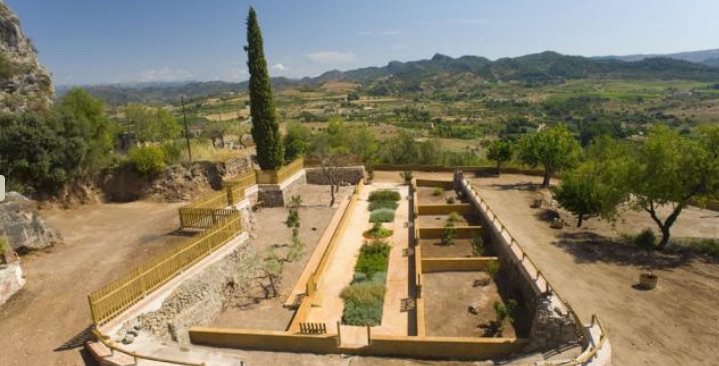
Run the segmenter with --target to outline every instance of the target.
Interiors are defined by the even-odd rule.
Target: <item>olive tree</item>
[[[578,142],[564,124],[560,124],[552,127],[543,128],[539,132],[525,136],[520,140],[519,147],[519,157],[521,161],[533,167],[541,165],[544,170],[542,186],[548,188],[551,178],[557,173],[563,170],[572,168],[577,165],[581,152],[581,148]]]

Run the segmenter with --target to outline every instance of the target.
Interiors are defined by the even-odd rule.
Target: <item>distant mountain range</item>
[[[563,83],[568,80],[595,77],[621,78],[630,79],[693,80],[711,82],[719,82],[719,49],[663,55],[639,55],[598,57],[590,58],[564,55],[550,51],[513,58],[503,58],[493,61],[479,56],[465,56],[454,58],[436,53],[431,59],[405,62],[393,61],[382,67],[370,67],[347,71],[332,70],[317,77],[299,79],[273,78],[273,88],[280,89],[290,87],[313,87],[332,81],[341,81],[359,84],[363,92],[373,95],[386,95],[398,93],[454,93],[459,91],[478,90],[487,82],[503,83],[508,82],[531,86]],[[187,99],[202,98],[229,92],[246,92],[248,87],[248,82],[233,83],[218,81],[205,82],[166,83],[150,85],[98,85],[85,87],[92,94],[114,105],[133,102],[152,103],[178,102],[182,95]],[[63,94],[59,87],[58,94]]]
[[[703,64],[714,67],[719,67],[719,49],[711,49],[713,50],[692,51],[667,54],[640,54],[620,56],[608,56],[596,57],[593,59],[612,59],[626,61],[640,61],[649,58],[653,58],[660,57],[686,61]]]

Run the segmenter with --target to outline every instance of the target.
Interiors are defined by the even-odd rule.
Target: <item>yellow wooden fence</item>
[[[93,292],[88,296],[93,322],[98,325],[102,324],[113,318],[148,294],[232,239],[241,232],[241,216],[235,210],[233,214],[218,219],[218,224],[198,235],[186,240],[175,248],[140,265],[129,273]]]
[[[304,168],[304,158],[300,158],[283,167],[278,170],[256,171],[256,176],[257,184],[280,184],[293,175],[300,171]]]

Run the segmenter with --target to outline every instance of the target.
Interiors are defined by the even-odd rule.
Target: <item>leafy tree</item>
[[[81,151],[77,152],[81,155],[78,175],[84,177],[107,165],[114,146],[113,135],[116,127],[109,120],[105,112],[105,105],[99,100],[91,96],[86,90],[79,88],[72,88],[54,107],[56,118],[62,129],[62,136],[66,139],[74,139],[74,146],[81,146]]]
[[[581,227],[584,219],[591,217],[600,216],[609,219],[613,218],[616,213],[616,207],[625,197],[622,192],[602,182],[596,171],[591,168],[590,164],[580,169],[563,175],[560,184],[553,189],[554,198],[558,201],[560,205],[577,216],[577,227]]]
[[[284,144],[285,148],[284,155],[285,162],[289,162],[294,160],[308,152],[312,135],[312,131],[307,127],[299,123],[289,123],[287,127],[287,132],[284,138]]]
[[[503,162],[511,161],[513,154],[514,148],[514,144],[510,140],[504,139],[499,139],[491,142],[487,150],[487,157],[488,159],[497,163],[497,175],[499,176],[501,173],[501,166]]]
[[[16,116],[15,115],[0,115],[0,165],[3,169],[3,174],[8,176],[8,185],[10,189],[40,196],[57,194],[64,185],[75,180],[76,167],[80,165],[82,147],[77,139],[66,140],[61,137],[62,128],[53,120],[47,120],[35,115]]]
[[[178,138],[182,132],[180,125],[175,117],[167,110],[160,108],[153,108],[137,104],[130,104],[125,109],[126,118],[130,126],[131,131],[134,131],[139,141],[144,142],[161,142]]]
[[[272,94],[271,83],[264,54],[262,34],[255,10],[251,6],[247,20],[247,37],[248,45],[244,48],[248,55],[248,67],[250,75],[249,87],[250,93],[250,106],[252,121],[252,135],[256,145],[258,163],[263,170],[274,170],[279,168],[283,165],[284,159],[283,147]]]
[[[579,144],[564,124],[545,128],[534,134],[523,136],[520,141],[519,150],[519,156],[522,161],[534,167],[542,165],[544,169],[544,175],[542,185],[544,187],[548,187],[551,179],[555,173],[574,167],[578,162],[581,151]]]
[[[668,245],[671,229],[683,210],[693,200],[701,200],[719,195],[719,126],[704,126],[698,129],[694,136],[685,137],[663,125],[651,128],[647,140],[632,154],[626,154],[613,160],[614,168],[617,172],[614,182],[615,186],[632,194],[632,205],[635,209],[647,212],[660,229],[662,236],[657,248],[662,251]],[[669,204],[672,210],[667,217],[661,217],[658,208]]]

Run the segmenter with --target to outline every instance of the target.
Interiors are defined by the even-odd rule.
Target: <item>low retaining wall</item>
[[[475,212],[474,207],[470,204],[446,204],[442,205],[418,205],[417,209],[418,215],[448,215],[453,212],[464,215],[465,214],[470,214]]]
[[[425,258],[421,260],[421,273],[445,272],[460,271],[483,271],[487,269],[491,263],[497,263],[498,259],[495,257],[477,257],[473,258]]]
[[[508,355],[519,351],[529,342],[524,339],[496,338],[443,337],[428,337],[372,336],[370,340],[370,346],[359,350],[361,355],[372,356],[382,356],[413,357],[427,359],[442,359],[475,360],[496,358]]]
[[[461,239],[470,239],[476,236],[483,236],[484,231],[482,226],[456,226],[454,228],[456,232],[456,238]],[[441,239],[443,233],[445,229],[444,227],[428,227],[430,228],[420,227],[419,230],[419,235],[418,239]]]
[[[224,329],[200,327],[192,327],[189,332],[191,342],[195,344],[218,347],[236,348],[256,350],[286,352],[299,352],[329,354],[338,353],[338,338],[336,334],[312,335],[296,335],[281,331],[272,331],[237,329]]]
[[[416,186],[421,187],[437,187],[445,189],[452,189],[453,187],[453,182],[451,181],[442,181],[426,179],[416,179]]]
[[[209,346],[270,351],[295,352],[330,354],[353,354],[365,356],[382,356],[409,357],[425,359],[455,359],[474,360],[495,358],[508,355],[519,351],[528,343],[526,339],[503,338],[439,337],[380,336],[370,335],[369,345],[357,348],[340,347],[337,334],[305,335],[290,334],[286,332],[238,329],[224,329],[201,327],[192,327],[189,333],[193,344]]]

